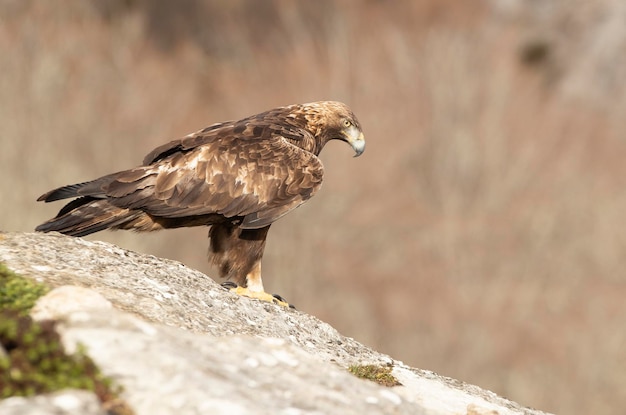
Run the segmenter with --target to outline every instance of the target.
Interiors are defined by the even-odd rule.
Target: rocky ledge
[[[303,312],[230,294],[210,278],[177,262],[128,251],[107,243],[88,241],[56,234],[0,233],[0,262],[18,274],[44,283],[53,289],[38,301],[30,314],[36,319],[55,319],[65,349],[72,351],[81,343],[104,374],[122,386],[121,397],[136,414],[359,414],[542,414],[477,387],[427,371],[410,367],[339,333],[329,325]],[[89,392],[68,390],[30,398],[10,398],[0,401],[0,414],[95,414],[106,413]],[[391,369],[391,374],[402,385],[389,387],[356,377],[347,370],[354,365],[372,365]]]

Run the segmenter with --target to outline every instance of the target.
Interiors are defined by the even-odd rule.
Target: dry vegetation
[[[343,100],[351,105],[363,123],[369,146],[364,156],[354,160],[348,147],[332,142],[322,156],[328,170],[323,191],[308,204],[274,225],[264,264],[266,286],[299,307],[335,325],[340,331],[416,366],[477,384],[533,407],[565,414],[609,414],[626,405],[625,323],[626,319],[626,237],[621,219],[626,211],[625,70],[625,8],[619,0],[531,2],[517,1],[466,2],[430,0],[392,3],[374,1],[316,2],[266,1],[66,1],[63,7],[48,2],[17,0],[0,2],[0,101],[1,179],[0,229],[28,231],[61,208],[33,202],[45,190],[136,165],[151,148],[217,121],[245,116],[278,105],[324,99]],[[89,238],[113,241],[127,248],[176,259],[206,272],[206,228],[141,235],[105,232]]]

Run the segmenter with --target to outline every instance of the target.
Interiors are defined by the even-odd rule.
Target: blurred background
[[[406,363],[479,385],[529,406],[560,414],[618,414],[626,405],[626,237],[623,218],[626,209],[626,3],[621,0],[501,0],[329,1],[69,0],[62,2],[0,0],[0,230],[28,231],[55,214],[63,205],[34,202],[46,190],[136,166],[152,148],[218,121],[237,119],[281,105],[319,100],[341,100],[350,105],[363,125],[368,147],[364,155],[356,160],[346,143],[331,142],[321,155],[327,171],[322,191],[307,204],[273,225],[263,264],[266,290],[281,294],[301,310],[327,321],[341,332]],[[214,276],[206,261],[207,228],[193,228],[149,234],[101,232],[88,239],[110,241],[128,249],[174,259]]]

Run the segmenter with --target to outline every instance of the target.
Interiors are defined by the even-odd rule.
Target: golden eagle
[[[137,231],[150,231],[176,227],[210,226],[210,255],[221,276],[235,283],[238,293],[271,300],[264,291],[261,276],[261,261],[268,231],[272,223],[312,197],[320,187],[323,179],[323,167],[318,155],[328,141],[336,139],[349,143],[358,156],[364,151],[365,143],[360,124],[353,112],[342,102],[324,101],[276,108],[241,120],[218,123],[183,138],[158,147],[146,156],[141,166],[112,174],[90,181],[57,188],[39,197],[38,201],[50,202],[62,199],[75,198],[61,209],[57,216],[38,226],[35,230],[46,232],[55,231],[74,236],[82,236],[106,229],[131,229]]]

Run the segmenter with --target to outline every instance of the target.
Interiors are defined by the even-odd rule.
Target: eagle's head
[[[359,121],[349,107],[343,103],[334,101],[320,101],[302,105],[302,110],[309,126],[310,131],[320,143],[320,150],[329,141],[335,139],[347,142],[355,151],[355,158],[363,153],[365,149],[365,143],[364,136]]]

